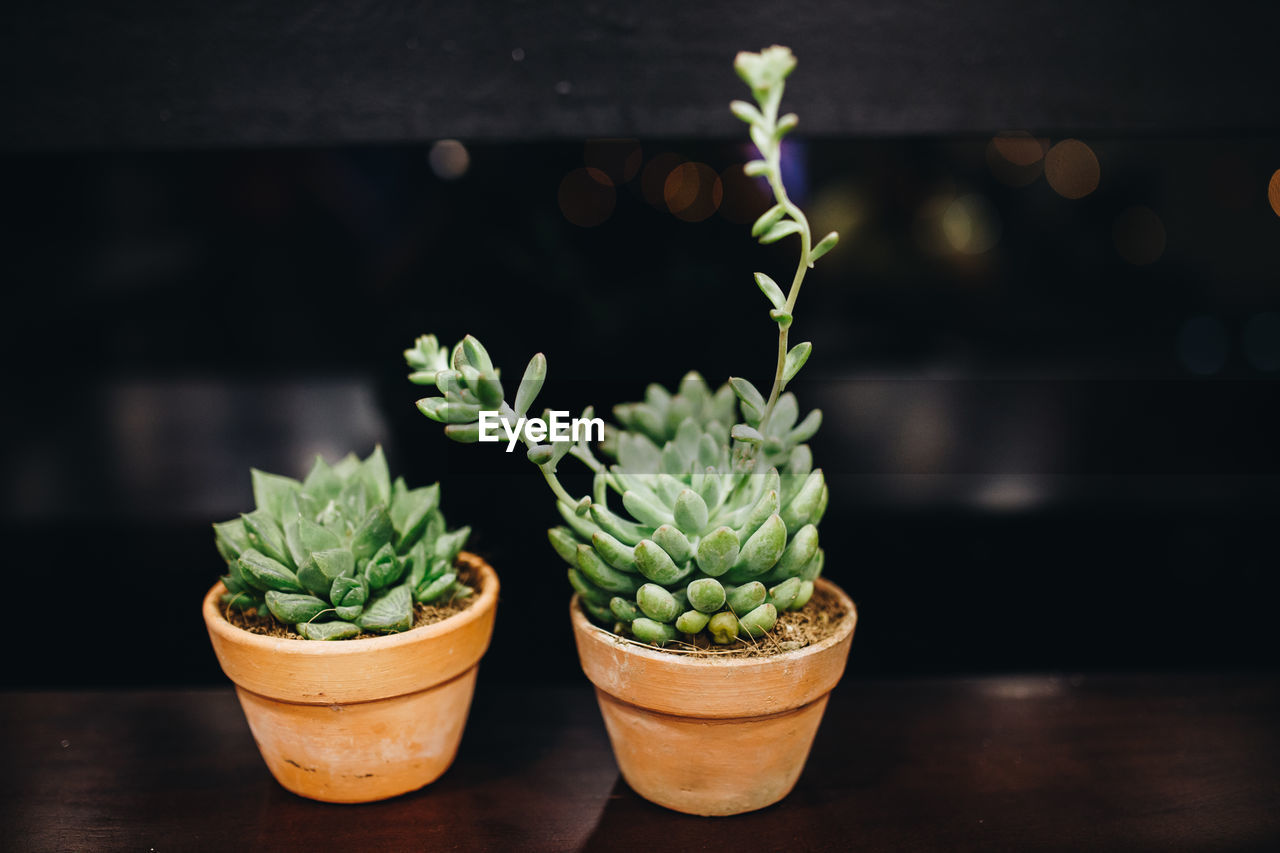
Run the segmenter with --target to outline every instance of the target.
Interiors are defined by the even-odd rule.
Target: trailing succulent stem
[[[214,524],[216,546],[228,565],[222,602],[228,608],[266,612],[307,639],[345,639],[367,632],[383,634],[405,631],[413,626],[413,602],[440,603],[471,595],[474,590],[458,581],[454,563],[470,532],[468,527],[449,532],[439,508],[440,485],[409,489],[401,477],[392,482],[380,446],[363,462],[351,454],[332,467],[319,457],[304,481],[252,470],[255,510],[235,520]]]
[[[548,531],[552,546],[568,566],[567,577],[587,613],[598,622],[660,647],[681,637],[701,635],[718,644],[761,637],[773,628],[780,612],[806,606],[825,563],[816,528],[828,505],[828,488],[807,444],[821,424],[821,413],[815,409],[802,419],[796,397],[785,389],[807,360],[812,346],[807,342],[788,349],[788,335],[805,272],[837,242],[834,232],[813,246],[808,221],[786,193],[779,165],[781,138],[797,124],[794,115],[777,117],[784,81],[796,63],[788,49],[774,46],[758,54],[740,53],[734,65],[751,89],[757,105],[734,101],[732,112],[751,125],[751,136],[763,159],[747,164],[747,173],[767,177],[777,203],[756,222],[752,233],[767,245],[794,233],[801,238],[800,260],[787,294],[764,273],[756,273],[756,283],[770,301],[779,333],[776,373],[767,399],[751,382],[738,377],[714,391],[697,372],[687,374],[674,392],[654,383],[646,389],[644,400],[614,407],[618,426],[607,430],[598,459],[587,440],[542,443],[522,420],[542,387],[548,365],[540,353],[529,362],[513,402],[507,403],[498,372],[481,342],[469,336],[448,351],[429,334],[404,353],[415,384],[434,386],[440,395],[417,401],[422,414],[445,425],[445,433],[459,442],[480,441],[482,424],[489,415],[524,446],[554,492],[563,524]],[[594,474],[590,495],[570,495],[556,476],[557,464],[571,454]]]

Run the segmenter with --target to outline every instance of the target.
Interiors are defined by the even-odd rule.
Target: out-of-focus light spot
[[[1269,312],[1256,314],[1247,321],[1244,331],[1244,349],[1246,357],[1252,366],[1259,370],[1269,372],[1280,370],[1280,314]]]
[[[555,84],[555,89],[556,93],[563,96],[570,94],[572,87],[571,81],[566,80],[561,80]]]
[[[1280,170],[1278,170],[1271,176],[1268,187],[1268,198],[1272,208],[1275,213],[1280,217]]]
[[[819,192],[814,200],[810,217],[812,222],[822,224],[818,230],[823,233],[834,231],[839,232],[842,245],[851,242],[869,216],[869,205],[862,191],[853,183],[845,182],[828,186]],[[853,255],[848,251],[827,256],[831,259],[849,258]]]
[[[941,225],[944,214],[955,199],[954,191],[949,190],[941,190],[926,200],[917,211],[912,226],[913,235],[920,248],[929,254],[947,254],[951,248]]]
[[[587,167],[607,175],[613,186],[620,186],[631,180],[639,171],[642,160],[642,151],[639,142],[633,139],[593,139],[586,142],[584,148],[584,162]]]
[[[520,62],[524,60],[526,55],[524,49],[516,46],[511,52],[511,57],[513,61]]]
[[[1186,321],[1178,333],[1177,348],[1180,359],[1186,368],[1197,375],[1210,375],[1222,369],[1228,357],[1229,339],[1225,325],[1218,318],[1210,316],[1197,316]]]
[[[1049,148],[1047,139],[1033,137],[1025,131],[1009,131],[997,135],[991,141],[992,146],[1001,158],[1012,165],[1026,167],[1040,162]]]
[[[723,197],[723,187],[719,175],[707,163],[690,163],[682,164],[669,172],[664,183],[664,199],[670,212],[681,220],[692,222],[702,221],[713,215],[720,205]]]
[[[1016,476],[1007,475],[998,477],[981,485],[974,493],[973,500],[979,506],[988,510],[1005,512],[1029,509],[1043,502],[1045,495],[1044,487],[1034,478],[1026,476]]]
[[[559,207],[567,220],[581,227],[594,227],[606,221],[613,212],[616,201],[616,193],[607,175],[595,169],[579,168],[568,173],[561,181],[558,192]]]
[[[981,254],[990,250],[998,243],[1002,228],[998,214],[981,195],[969,194],[953,200],[943,212],[940,224],[943,235],[947,243],[953,250],[966,254]]]
[[[1014,187],[1022,187],[1031,184],[1042,174],[1044,165],[1043,156],[1039,156],[1029,164],[1018,164],[1011,161],[1002,154],[997,145],[997,140],[993,139],[986,147],[986,161],[989,169],[994,177],[1003,184]]]
[[[684,162],[683,158],[673,153],[668,152],[657,155],[646,164],[641,175],[641,188],[644,199],[650,204],[656,207],[665,208],[666,204],[664,194],[665,184],[668,176],[673,170]]]
[[[723,198],[719,211],[722,216],[731,222],[738,224],[751,223],[772,206],[773,198],[766,182],[746,175],[741,164],[728,167],[720,175],[723,191]]]
[[[1145,265],[1155,262],[1162,254],[1166,245],[1166,232],[1160,217],[1146,206],[1134,206],[1123,212],[1114,222],[1112,235],[1116,250],[1127,261],[1135,265]]]
[[[450,139],[436,141],[432,146],[428,155],[429,165],[436,176],[444,180],[455,180],[462,177],[468,171],[470,159],[469,154],[466,148],[460,141]]]
[[[1088,195],[1098,187],[1100,168],[1096,155],[1090,147],[1080,140],[1068,139],[1053,146],[1045,156],[1045,177],[1053,190],[1067,199],[1077,199]]]
[[[1020,700],[1050,698],[1062,695],[1064,691],[1062,680],[1056,677],[1024,677],[1020,678],[1004,678],[979,684],[979,689],[984,695],[1003,700]]]

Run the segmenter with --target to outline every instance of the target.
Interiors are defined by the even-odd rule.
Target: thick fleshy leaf
[[[335,499],[342,489],[342,481],[322,457],[317,456],[312,468],[302,485],[302,492],[312,498],[318,505],[322,506]]]
[[[265,511],[273,518],[278,520],[282,518],[282,509],[286,494],[296,494],[302,485],[295,479],[265,472],[251,468],[251,478],[256,508]]]
[[[766,405],[765,399],[760,392],[750,381],[739,377],[730,377],[729,383],[734,392],[743,403],[762,413]]]
[[[289,625],[313,620],[323,612],[331,609],[329,603],[313,595],[288,593],[268,589],[265,595],[267,607],[278,620]]]
[[[514,410],[517,417],[525,415],[542,388],[547,372],[547,364],[545,356],[541,353],[536,353],[529,362],[523,375],[514,400]]]
[[[626,490],[623,495],[623,503],[629,513],[640,522],[655,527],[664,524],[673,523],[674,519],[670,513],[638,492],[631,490]]]
[[[660,585],[653,583],[646,583],[637,590],[636,597],[637,604],[647,617],[659,622],[668,623],[673,622],[680,612],[679,607],[673,595]]]
[[[786,303],[786,298],[779,286],[775,283],[773,279],[763,273],[758,272],[754,274],[757,285],[770,301],[773,305],[775,309],[783,309]]]
[[[239,556],[238,565],[242,578],[251,586],[261,591],[274,590],[285,592],[302,592],[303,588],[299,583],[295,574],[282,563],[251,547]]]
[[[635,603],[618,596],[610,598],[609,607],[613,614],[619,622],[629,623],[639,616],[640,612]]]
[[[635,548],[637,567],[642,575],[649,580],[662,585],[671,585],[685,578],[692,572],[693,567],[691,562],[683,566],[677,565],[662,547],[652,540],[643,540]]]
[[[435,557],[452,564],[464,546],[471,530],[469,526],[464,526],[453,531],[443,534],[436,539],[433,552]]]
[[[389,515],[397,535],[395,540],[397,551],[403,554],[421,538],[427,526],[431,512],[438,507],[440,496],[439,483],[429,486],[395,493],[390,506]]]
[[[820,240],[816,246],[810,251],[809,260],[809,264],[811,265],[835,247],[838,241],[838,234],[835,232],[830,232]]]
[[[369,558],[385,544],[392,542],[396,531],[384,505],[378,505],[369,510],[354,533],[350,548],[358,564]]]
[[[349,481],[351,477],[357,473],[361,464],[361,460],[352,452],[350,452],[332,467],[333,472],[338,476],[344,485]]]
[[[747,102],[740,100],[735,100],[730,102],[730,109],[734,116],[749,124],[764,124],[764,118],[756,107]]]
[[[649,526],[638,525],[633,522],[621,518],[610,511],[601,502],[592,504],[590,511],[591,518],[600,529],[627,545],[633,546],[641,540],[650,536],[653,528]]]
[[[783,382],[789,382],[794,378],[809,358],[812,348],[812,343],[806,341],[798,344],[788,352],[784,363]]]
[[[341,539],[330,530],[305,518],[298,520],[298,537],[303,551],[307,554],[341,547]]]
[[[361,464],[360,474],[365,484],[373,503],[391,504],[391,483],[388,466],[381,446],[377,445],[374,450]]]
[[[686,592],[689,604],[696,610],[708,614],[718,611],[726,603],[726,591],[720,582],[714,578],[702,578],[689,583]]]
[[[251,547],[242,518],[229,521],[212,524],[215,531],[215,543],[219,552],[228,563],[234,562],[243,551]]]
[[[662,646],[676,638],[677,632],[673,625],[658,622],[642,615],[631,623],[631,631],[637,640],[657,646]]]
[[[706,574],[715,577],[723,574],[733,566],[737,559],[740,548],[740,542],[734,530],[723,525],[701,539],[696,551],[696,561],[699,569]]]
[[[394,548],[388,543],[382,546],[367,563],[364,568],[365,576],[369,583],[371,590],[380,590],[398,581],[402,574],[405,567],[403,562],[397,557]]]
[[[697,634],[705,628],[710,619],[710,615],[696,610],[690,610],[681,614],[677,619],[675,623],[676,630],[686,634]]]
[[[675,527],[670,525],[663,525],[656,528],[652,536],[653,541],[661,547],[676,564],[682,564],[690,560],[693,554],[693,547],[687,537]]]
[[[334,579],[330,592],[330,599],[337,611],[338,618],[351,621],[360,615],[369,596],[369,589],[367,581],[363,576],[355,577],[343,576]]]
[[[709,511],[706,502],[698,493],[690,489],[684,489],[677,497],[673,513],[676,526],[684,533],[690,535],[698,535],[707,524]]]
[[[810,521],[810,517],[814,514],[822,498],[822,493],[825,483],[821,468],[812,471],[793,499],[782,511],[782,517],[792,535]]]
[[[413,619],[413,596],[406,585],[400,585],[392,588],[366,606],[363,613],[354,621],[363,629],[378,633],[392,633],[405,631],[412,627]]]
[[[289,553],[283,532],[276,520],[264,510],[260,509],[241,516],[248,541],[253,548],[290,569],[294,568],[292,558]]]
[[[780,516],[775,514],[769,517],[743,546],[735,567],[741,568],[750,575],[757,575],[773,567],[783,553],[787,540],[787,528]]]
[[[766,245],[777,242],[787,236],[793,234],[798,233],[802,230],[800,225],[796,222],[792,220],[784,220],[775,224],[758,239],[760,243]]]
[[[328,622],[314,622],[298,624],[294,629],[307,640],[340,640],[352,638],[359,635],[363,630],[357,625],[346,621],[335,620]]]
[[[607,606],[611,597],[611,593],[590,582],[583,573],[576,569],[570,567],[567,571],[568,580],[571,586],[583,600],[596,606]]]
[[[415,597],[420,603],[431,604],[439,602],[455,583],[457,576],[455,572],[446,572],[439,577],[425,582],[415,590]]]
[[[778,614],[774,605],[770,603],[765,603],[744,615],[739,617],[740,632],[754,638],[763,637],[776,623]]]
[[[617,570],[605,563],[601,557],[590,546],[583,544],[578,546],[577,557],[578,570],[595,586],[610,593],[627,596],[632,595],[642,582],[637,576]]]
[[[632,572],[637,571],[633,547],[622,543],[614,537],[603,531],[597,531],[592,538],[592,543],[595,550],[609,565],[621,571]],[[576,543],[573,550],[576,558]]]
[[[727,599],[727,605],[732,612],[739,615],[744,614],[763,604],[767,597],[767,590],[761,582],[752,581],[728,590]]]

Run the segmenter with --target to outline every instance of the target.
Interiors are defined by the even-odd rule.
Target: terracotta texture
[[[832,637],[799,651],[763,658],[696,657],[670,653],[626,641],[591,624],[573,597],[571,616],[582,667],[596,688],[599,703],[619,767],[628,784],[646,799],[677,811],[699,815],[732,815],[763,808],[787,796],[801,773],[831,690],[843,674],[857,617],[853,602],[835,585],[820,579],[818,585],[839,598],[848,614]]]
[[[480,660],[492,635],[499,583],[490,565],[465,551],[458,557],[480,575],[480,591],[470,608],[444,621],[391,636],[337,641],[292,640],[252,634],[229,623],[220,610],[219,597],[225,590],[219,582],[204,598],[203,613],[219,664],[235,685],[251,731],[272,774],[288,790],[313,799],[345,803],[378,800],[415,790],[437,779],[452,764],[462,736]]]

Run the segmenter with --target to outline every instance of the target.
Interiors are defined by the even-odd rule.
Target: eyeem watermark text
[[[548,421],[538,417],[530,418],[519,417],[513,425],[497,411],[480,411],[479,416],[479,442],[497,442],[502,440],[501,431],[509,442],[505,452],[512,452],[518,443],[522,433],[532,441],[540,443],[546,441],[557,442],[598,441],[603,440],[604,424],[602,418],[571,418],[568,411],[550,410]]]

